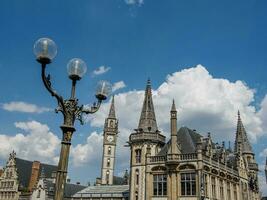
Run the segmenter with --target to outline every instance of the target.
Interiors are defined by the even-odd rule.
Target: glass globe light
[[[69,76],[69,78],[73,80],[77,80],[81,79],[84,74],[86,73],[87,69],[86,63],[82,60],[78,58],[74,58],[70,60],[67,65],[67,69]]]
[[[112,88],[111,84],[109,82],[105,81],[99,81],[97,85],[96,92],[96,98],[98,98],[100,100],[104,100],[111,94]]]
[[[50,63],[52,59],[56,56],[57,52],[57,47],[54,41],[48,38],[39,38],[35,43],[33,49],[37,59],[40,62],[45,62]]]

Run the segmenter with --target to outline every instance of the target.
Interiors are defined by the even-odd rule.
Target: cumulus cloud
[[[17,112],[34,113],[41,113],[45,112],[50,111],[50,109],[45,107],[40,107],[34,104],[32,104],[20,101],[14,101],[9,103],[5,103],[2,105],[2,109],[12,112]]]
[[[114,92],[118,90],[126,87],[126,83],[125,85],[124,81],[121,81],[114,83],[112,87],[112,92]]]
[[[72,162],[74,166],[81,166],[88,163],[92,162],[96,163],[100,163],[102,153],[102,149],[101,149],[103,142],[102,144],[103,138],[102,133],[93,132],[88,136],[85,144],[79,144],[75,146],[71,149],[71,152]]]
[[[49,128],[46,124],[42,124],[36,121],[31,121],[27,122],[15,122],[15,127],[23,131],[25,133],[18,133],[13,136],[8,136],[4,134],[0,134],[0,156],[2,159],[6,159],[9,153],[15,150],[17,156],[24,159],[35,160],[37,159],[41,161],[56,164],[58,159],[58,153],[60,142],[59,138],[51,132]]]
[[[242,119],[248,133],[250,139],[254,142],[263,134],[262,120],[258,115],[255,109],[251,104],[254,100],[254,95],[255,91],[247,86],[244,82],[240,81],[232,82],[226,79],[213,78],[204,66],[198,65],[197,66],[176,72],[167,76],[166,80],[158,88],[153,91],[153,98],[156,115],[159,127],[167,137],[169,134],[169,112],[172,100],[175,99],[176,104],[178,111],[178,122],[179,126],[187,126],[200,132],[205,134],[210,131],[214,138],[220,140],[233,140],[235,133],[237,118],[237,111],[240,110]],[[116,110],[120,121],[120,128],[125,129],[127,133],[120,134],[129,134],[133,129],[137,127],[144,95],[144,91],[129,91],[124,93],[120,93],[115,96],[115,103],[118,105]],[[88,118],[92,126],[101,127],[108,111],[109,103],[104,103],[100,111],[93,116]]]
[[[186,126],[196,130],[204,135],[208,132],[212,132],[212,138],[216,141],[233,141],[235,136],[237,117],[237,111],[240,110],[243,123],[246,129],[251,142],[255,142],[259,137],[263,135],[263,122],[256,110],[251,104],[254,100],[255,90],[250,88],[243,81],[239,81],[232,82],[226,79],[216,78],[211,75],[203,65],[197,65],[197,66],[176,72],[167,76],[165,81],[159,87],[154,89],[153,94],[153,99],[158,125],[163,134],[169,137],[169,113],[172,100],[174,97],[178,111],[178,126]],[[144,96],[144,90],[134,90],[121,93],[115,95],[115,100],[116,114],[119,120],[119,138],[117,148],[117,170],[122,171],[128,167],[130,153],[128,148],[124,146],[128,140],[128,138],[133,129],[137,128],[139,119]],[[87,121],[94,127],[102,128],[106,117],[107,117],[110,105],[110,101],[101,106],[100,111],[93,116],[88,116]],[[95,143],[95,139],[88,137],[86,144],[79,146],[88,154],[83,158],[95,157],[95,152],[99,152],[100,138],[99,145],[91,145],[93,149],[87,150],[90,143]],[[86,160],[90,163],[92,161]]]
[[[95,70],[93,72],[94,75],[99,75],[103,74],[107,72],[111,69],[110,67],[102,66],[99,67]]]
[[[124,0],[126,4],[131,5],[139,5],[139,6],[143,4],[144,2],[144,0]]]

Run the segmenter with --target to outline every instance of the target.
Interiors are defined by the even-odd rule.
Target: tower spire
[[[116,117],[115,110],[114,95],[113,95],[110,108],[108,118],[114,118],[115,120]]]
[[[237,128],[236,132],[235,149],[235,153],[242,153],[241,152],[238,152],[241,150],[242,152],[243,153],[253,153],[252,148],[248,140],[247,134],[242,122],[240,115],[240,111],[238,109],[238,115]]]
[[[145,96],[142,109],[138,127],[138,129],[142,129],[143,131],[150,132],[156,132],[158,129],[155,115],[153,103],[152,96],[151,82],[150,79],[148,79],[145,92]]]

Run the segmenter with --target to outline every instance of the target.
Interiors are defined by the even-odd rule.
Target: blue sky
[[[122,81],[127,86],[113,92],[118,95],[119,99],[133,91],[143,90],[147,77],[151,78],[155,90],[165,83],[167,75],[186,69],[193,68],[200,63],[204,68],[193,73],[205,74],[203,70],[215,78],[227,80],[234,85],[240,79],[246,88],[245,95],[249,96],[249,100],[235,106],[244,108],[245,121],[248,125],[248,131],[253,136],[253,130],[259,131],[253,144],[258,159],[261,165],[265,157],[260,157],[260,153],[265,149],[267,136],[263,117],[255,118],[264,112],[263,103],[267,90],[266,68],[267,64],[267,14],[267,2],[263,0],[221,1],[206,0],[202,1],[150,0],[138,1],[112,0],[46,1],[34,0],[20,1],[6,0],[0,2],[0,22],[1,26],[0,37],[1,42],[0,55],[1,84],[0,89],[2,94],[0,100],[1,105],[0,114],[1,124],[0,135],[11,138],[21,133],[25,136],[34,130],[26,127],[24,123],[35,121],[47,131],[42,125],[46,124],[50,131],[60,139],[61,135],[59,127],[62,117],[52,111],[56,106],[55,100],[45,91],[40,78],[40,67],[35,60],[32,50],[34,42],[41,37],[51,37],[58,45],[58,54],[48,69],[52,76],[52,81],[56,90],[65,97],[70,96],[70,83],[66,71],[66,64],[72,57],[79,57],[87,63],[88,73],[78,84],[77,95],[81,102],[85,104],[94,102],[94,91],[97,81],[105,79],[113,84]],[[95,130],[99,135],[103,127],[99,125],[104,116],[98,116],[99,123],[89,119],[89,123],[82,127],[77,123],[77,132],[73,140],[73,144],[77,151],[79,144],[84,145],[90,135]],[[99,172],[99,165],[93,165],[89,161],[78,167],[70,167],[70,177],[74,180],[79,180],[85,183],[88,179],[92,181]],[[2,107],[9,102],[21,102],[50,109],[41,113],[20,111],[8,111]],[[101,66],[111,69],[105,73],[96,75],[92,72]],[[32,159],[38,159],[26,152],[30,149],[21,152],[21,157]],[[0,165],[4,165],[8,152],[2,152]],[[118,164],[117,173],[121,173],[128,166]],[[194,126],[200,123],[197,118],[189,118]],[[126,128],[136,128],[138,120],[138,116],[130,127]],[[253,125],[254,119],[260,124],[257,120],[262,120],[262,125]],[[45,157],[39,157],[42,161],[53,162]],[[107,113],[107,103],[100,112]],[[224,116],[222,110],[217,112],[218,116]],[[223,134],[223,129],[213,129]],[[6,149],[14,148],[21,149],[10,145]],[[57,146],[52,151],[57,155]],[[122,136],[122,141],[125,142],[127,137]],[[123,107],[118,103],[118,109]],[[233,124],[237,123],[233,117]],[[169,109],[167,104],[165,111]],[[139,112],[137,108],[137,117]]]

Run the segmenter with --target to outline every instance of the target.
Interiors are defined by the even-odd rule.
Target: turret
[[[176,154],[178,153],[177,138],[177,112],[174,100],[173,101],[170,113],[170,123],[171,121],[170,125],[171,139],[171,149],[170,153],[172,154]]]
[[[157,125],[156,117],[153,104],[151,83],[149,79],[146,86],[144,99],[138,126],[134,133],[131,134],[129,138],[129,145],[131,149],[131,160],[130,167],[131,165],[130,177],[131,175],[130,182],[130,195],[131,193],[130,199],[146,200],[145,199],[146,184],[145,179],[145,171],[146,159],[151,156],[155,156],[159,152],[161,148],[165,143],[165,136],[161,135]]]

